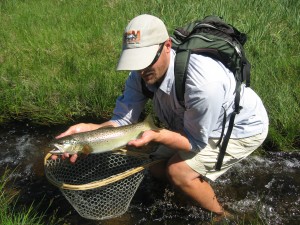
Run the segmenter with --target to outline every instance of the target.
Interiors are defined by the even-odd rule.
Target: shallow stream
[[[18,203],[19,206],[29,206],[33,203],[39,212],[46,212],[46,221],[53,215],[59,219],[59,224],[77,224],[84,225],[107,224],[121,225],[142,224],[202,224],[209,221],[210,215],[191,203],[180,199],[169,186],[157,182],[147,173],[135,195],[127,212],[118,218],[100,221],[95,221],[82,218],[78,214],[63,196],[59,190],[48,182],[44,175],[43,159],[48,150],[47,144],[57,134],[65,130],[68,126],[60,127],[36,127],[23,123],[18,124],[9,124],[4,127],[0,128],[0,170],[2,175],[6,168],[15,170],[12,174],[15,182],[8,188],[14,188],[20,191]],[[268,153],[264,156],[251,156],[236,166],[212,184],[221,203],[229,210],[238,216],[241,224],[271,224],[296,225],[300,224],[300,151],[290,153],[282,153],[278,152]]]

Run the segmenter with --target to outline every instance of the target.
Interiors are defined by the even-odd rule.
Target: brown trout
[[[119,149],[127,145],[129,141],[136,139],[146,130],[154,130],[159,129],[155,125],[151,116],[149,116],[142,122],[138,123],[124,126],[116,127],[107,127],[101,128],[91,131],[79,133],[74,134],[57,139],[51,142],[50,147],[54,148],[49,152],[52,154],[59,154],[68,153],[70,154],[83,153],[87,154],[92,153],[101,153],[114,150]]]

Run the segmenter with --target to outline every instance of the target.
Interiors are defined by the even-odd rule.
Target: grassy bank
[[[56,215],[54,215],[47,219],[47,222],[45,222],[45,214],[37,212],[38,208],[39,207],[32,205],[28,208],[17,205],[18,191],[10,188],[8,188],[8,183],[11,182],[11,177],[14,173],[6,169],[3,174],[1,174],[0,179],[0,200],[1,204],[0,211],[0,224],[11,225],[33,225],[56,224],[57,220],[53,217]]]
[[[300,115],[300,84],[299,79],[300,65],[299,28],[300,24],[299,1],[295,0],[245,0],[237,1],[231,0],[211,1],[205,0],[199,1],[145,0],[76,0],[72,1],[62,0],[1,0],[0,6],[0,123],[14,119],[18,120],[29,119],[34,123],[50,124],[59,123],[64,123],[87,116],[103,118],[109,118],[115,103],[115,98],[121,93],[127,73],[114,71],[121,49],[122,33],[129,20],[140,13],[148,13],[161,17],[169,28],[169,34],[176,27],[192,20],[212,14],[219,15],[229,22],[248,34],[248,41],[245,47],[252,66],[252,87],[261,97],[265,104],[270,116],[270,133],[265,147],[269,149],[289,150],[299,148],[300,144],[298,116]]]

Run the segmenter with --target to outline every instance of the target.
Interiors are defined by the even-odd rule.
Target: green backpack
[[[190,54],[201,54],[218,60],[224,64],[234,75],[236,80],[235,97],[235,109],[230,118],[228,129],[223,141],[218,158],[215,169],[220,170],[234,123],[235,115],[239,113],[242,107],[239,106],[240,98],[240,88],[243,81],[247,87],[250,86],[250,64],[246,58],[245,55],[243,46],[247,39],[246,34],[242,33],[232,26],[223,21],[220,17],[214,16],[207,16],[202,20],[198,20],[176,29],[171,37],[172,43],[172,47],[176,52],[175,63],[174,67],[176,95],[179,102],[184,108],[184,101],[185,83]],[[146,86],[142,79],[142,89],[145,96],[152,98],[153,94]],[[221,136],[217,144],[220,145],[224,132],[226,121],[226,110],[224,110],[223,126]]]

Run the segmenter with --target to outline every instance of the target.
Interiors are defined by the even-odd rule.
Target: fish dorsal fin
[[[149,114],[144,121],[146,125],[147,124],[152,130],[155,130],[159,128],[155,125],[153,118],[151,114]]]

